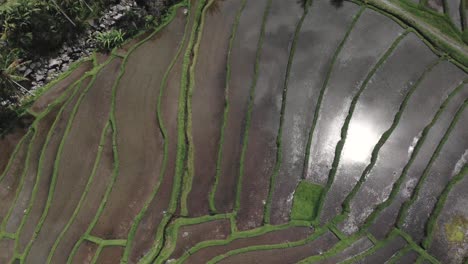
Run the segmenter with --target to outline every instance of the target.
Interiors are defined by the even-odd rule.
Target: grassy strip
[[[334,247],[322,254],[317,255],[309,257],[300,261],[301,262],[297,262],[301,264],[310,263],[314,263],[327,260],[327,259],[335,256],[342,252],[353,245],[356,242],[364,236],[360,235],[354,235],[344,240],[340,240]]]
[[[314,234],[305,239],[299,241],[270,245],[260,245],[250,246],[233,250],[226,253],[222,255],[217,256],[207,263],[216,263],[230,256],[255,251],[262,251],[278,249],[283,249],[295,247],[302,246],[313,241],[328,231],[332,232],[336,235],[335,231],[338,231],[331,223],[326,225],[315,230]],[[313,263],[324,260],[328,258],[332,257],[338,254],[366,235],[365,232],[361,231],[351,236],[347,237],[342,234],[337,236],[341,239],[333,248],[322,254],[317,255],[309,257],[299,262],[300,263]],[[379,243],[380,247],[386,246],[386,242],[378,242],[373,238],[374,244]],[[217,242],[215,241],[207,241],[198,244],[207,243],[205,244]],[[193,253],[192,248],[188,253],[187,257]],[[352,264],[354,260],[355,259],[351,259]],[[183,262],[179,260],[178,263]],[[367,254],[374,253],[372,252]]]
[[[117,131],[116,124],[115,111],[116,97],[117,87],[122,77],[125,72],[125,68],[128,58],[133,51],[151,38],[171,21],[175,14],[174,12],[172,16],[167,16],[163,22],[154,32],[144,39],[135,45],[131,47],[127,54],[125,56],[122,63],[119,75],[114,83],[112,90],[112,100],[110,118],[110,122],[113,132],[113,142],[114,164],[114,168],[111,181],[107,188],[97,212],[91,223],[86,231],[75,244],[70,255],[67,260],[67,263],[71,263],[72,260],[77,251],[79,246],[89,235],[99,218],[102,213],[107,202],[107,200],[112,190],[118,174],[119,170],[119,163],[117,145]],[[171,7],[175,8],[176,6]],[[181,5],[179,4],[177,7]]]
[[[373,254],[379,249],[384,247],[389,241],[398,236],[403,237],[407,241],[408,245],[400,251],[385,263],[393,263],[399,260],[399,258],[408,252],[413,250],[421,254],[423,250],[425,258],[429,260],[431,263],[438,264],[439,262],[420,247],[416,244],[414,242],[409,235],[402,231],[398,229],[394,229],[386,239],[379,241],[375,239],[375,237],[368,233],[367,234],[368,238],[376,245],[365,252],[356,256],[345,261],[339,263],[356,263],[361,260],[365,257]]]
[[[374,245],[378,243],[378,239],[367,230],[365,231],[361,231],[365,233],[367,237]]]
[[[371,9],[383,15],[388,17],[398,24],[403,28],[415,34],[425,43],[427,47],[431,49],[433,53],[434,53],[440,57],[445,57],[449,61],[454,64],[462,70],[466,72],[468,71],[468,67],[459,61],[453,58],[443,49],[432,42],[430,38],[423,34],[410,24],[403,20],[399,17],[393,14],[379,8],[373,5],[368,5],[362,2],[362,0],[347,0],[354,3],[358,5],[367,6],[367,8]]]
[[[99,257],[103,249],[103,246],[99,245],[91,261],[91,264],[96,264]]]
[[[79,92],[81,89],[83,84],[82,83],[83,80],[89,77],[88,75],[85,75],[69,90],[73,90],[73,92],[67,100],[67,102],[63,105],[58,113],[56,118],[49,131],[40,155],[39,159],[39,163],[37,171],[36,181],[34,185],[29,203],[23,218],[22,219],[16,233],[15,244],[15,252],[17,252],[19,245],[19,237],[32,209],[33,205],[35,201],[38,190],[38,186],[43,174],[42,170],[44,163],[45,153],[51,139],[54,134],[55,129],[65,109],[71,102]],[[63,97],[65,98],[66,96],[64,93]],[[60,96],[58,100],[59,102],[61,97]],[[45,114],[48,110],[44,112]]]
[[[329,230],[337,237],[341,240],[346,240],[348,238],[347,235],[342,232],[333,224],[329,225]]]
[[[0,239],[4,239],[5,238],[10,239],[14,239],[12,240],[16,239],[16,235],[12,233],[2,232],[0,234]]]
[[[342,40],[335,51],[330,64],[327,70],[326,76],[323,84],[320,91],[316,106],[314,110],[314,114],[311,126],[309,131],[308,142],[307,140],[306,151],[304,161],[302,179],[306,179],[308,166],[310,155],[310,149],[312,144],[312,140],[318,120],[322,102],[329,81],[331,77],[332,70],[340,53],[349,37],[350,34],[366,7],[363,5],[354,17],[347,30]]]
[[[126,240],[124,239],[113,239],[109,240],[101,239],[101,238],[89,235],[85,237],[85,240],[92,242],[101,246],[120,246],[124,247],[126,244]],[[46,262],[49,263],[51,262]]]
[[[403,169],[402,172],[397,180],[393,185],[389,197],[383,202],[376,206],[375,210],[368,216],[364,223],[363,228],[367,228],[371,226],[380,213],[386,208],[391,205],[394,200],[399,192],[400,188],[407,176],[408,171],[411,167],[419,152],[430,130],[434,125],[445,110],[449,103],[462,89],[465,83],[463,83],[460,85],[450,93],[440,106],[436,113],[429,124],[425,126],[417,143],[413,151],[409,160]]]
[[[232,233],[227,239],[223,240],[214,240],[204,241],[197,244],[184,253],[175,263],[182,263],[186,261],[190,256],[202,249],[215,246],[221,246],[226,245],[236,240],[240,239],[251,238],[265,234],[270,232],[284,230],[293,227],[305,227],[310,226],[310,222],[300,221],[292,221],[287,224],[281,225],[265,225],[259,228],[243,231]],[[320,229],[316,229],[314,235],[311,237],[317,237],[322,234],[328,229],[322,228]],[[309,237],[308,240],[307,239],[296,242],[288,242],[284,244],[277,244],[282,246],[286,245],[295,245],[295,243],[306,241],[314,240]],[[273,247],[276,245],[262,245],[261,248],[268,247]],[[259,246],[251,246],[256,248],[253,250],[260,250]],[[223,256],[225,255],[220,255],[215,258],[224,258],[219,256]],[[265,248],[268,249],[273,249],[271,248]]]
[[[118,77],[113,86],[112,91],[112,95],[110,115],[110,126],[113,132],[112,138],[113,150],[113,160],[114,166],[111,181],[107,187],[106,191],[102,199],[96,214],[88,227],[86,231],[75,244],[67,260],[67,264],[71,263],[80,245],[86,237],[87,237],[98,220],[107,202],[108,197],[116,180],[118,174],[119,168],[119,163],[117,145],[117,133],[115,119],[116,90],[118,84],[120,80],[123,75],[125,67],[125,60],[121,66],[120,72]],[[114,56],[110,57],[114,59]]]
[[[438,29],[442,32],[457,40],[461,40],[460,34],[461,34],[460,30],[456,27],[454,23],[448,14],[442,14],[436,11],[429,8],[424,8],[419,4],[406,0],[399,0],[397,3],[404,9],[414,15],[420,18],[425,22]]]
[[[241,16],[246,5],[247,0],[242,0],[241,6],[237,12],[236,16],[231,32],[228,50],[227,57],[226,69],[225,92],[225,99],[224,97],[225,105],[221,129],[220,140],[218,146],[219,146],[217,158],[215,180],[209,194],[209,201],[210,211],[216,213],[217,211],[215,204],[215,194],[216,194],[220,176],[222,172],[223,149],[224,143],[225,130],[227,125],[230,105],[229,104],[229,93],[230,89],[229,85],[231,78],[231,63],[232,47],[234,44],[234,40],[235,40]]]
[[[372,68],[361,85],[359,89],[353,98],[351,102],[349,110],[341,130],[341,137],[335,148],[335,154],[331,169],[329,173],[328,180],[322,195],[318,211],[320,213],[323,208],[326,196],[329,190],[334,182],[336,173],[341,156],[341,153],[347,138],[347,131],[357,103],[360,97],[360,96],[367,86],[372,77],[375,73],[382,65],[386,60],[393,52],[401,41],[409,33],[406,30],[404,33],[397,37],[390,47],[385,52],[378,61]]]
[[[135,218],[132,225],[128,235],[127,244],[125,248],[124,254],[122,258],[121,263],[127,263],[129,258],[131,249],[133,242],[137,229],[148,209],[150,204],[155,198],[159,190],[161,182],[165,179],[168,155],[168,138],[167,131],[164,124],[161,107],[164,92],[167,87],[167,79],[180,55],[184,45],[188,26],[186,26],[183,38],[179,48],[176,54],[164,75],[161,84],[160,92],[158,97],[157,110],[157,120],[160,130],[161,135],[163,139],[163,157],[162,166],[160,172],[160,181],[156,185],[153,190],[149,198],[145,203],[143,207]]]
[[[74,91],[71,96],[72,98],[79,88],[75,88],[81,84],[82,79],[80,79],[71,86],[71,88],[59,97],[41,113],[37,115],[35,119],[28,132],[28,135],[32,131],[34,131],[33,137],[30,141],[28,146],[28,150],[27,159],[29,159],[29,154],[33,144],[34,139],[35,139],[38,127],[39,122],[58,105],[66,100],[68,101],[72,100],[67,98],[70,91]],[[23,179],[28,170],[28,166],[29,162],[28,161],[23,169],[19,190],[21,189],[23,184]],[[2,224],[0,229],[3,230],[5,226],[6,222],[10,216],[11,212],[14,208],[10,208],[5,218],[3,219]],[[41,157],[47,143],[47,142],[45,142],[41,153]],[[14,205],[18,198],[19,192],[18,192],[13,203]],[[25,135],[21,141],[20,141],[19,145],[23,145],[23,141],[26,137]],[[60,111],[61,113],[64,107],[63,105]],[[17,150],[16,148],[14,154],[16,155]],[[10,165],[10,161],[8,165],[8,169]],[[6,169],[4,175],[6,174]]]
[[[406,233],[398,228],[396,228],[391,232],[395,232],[406,240],[411,248],[411,249],[415,251],[431,263],[435,264],[439,264],[440,262],[426,251],[426,250],[422,248],[416,243],[412,240],[411,236]]]
[[[102,199],[96,214],[88,227],[86,231],[75,244],[67,260],[67,264],[71,263],[80,245],[89,235],[92,230],[97,222],[107,202],[107,200],[112,190],[118,174],[119,170],[119,164],[117,144],[117,133],[115,113],[116,99],[117,87],[125,71],[126,62],[129,55],[135,49],[141,45],[146,41],[152,37],[153,33],[152,35],[146,38],[131,48],[122,62],[119,74],[113,86],[112,91],[112,95],[110,115],[110,126],[113,132],[112,140],[113,148],[114,169],[113,169],[111,181],[108,186]],[[112,55],[111,58],[117,57],[118,56]],[[113,54],[116,49],[115,47]]]
[[[264,223],[270,223],[271,210],[272,198],[273,194],[276,184],[276,179],[282,164],[282,144],[283,126],[286,107],[287,96],[289,80],[292,65],[297,44],[298,37],[302,27],[304,21],[307,15],[311,0],[306,0],[304,6],[304,10],[302,15],[296,26],[296,27],[291,45],[286,71],[286,75],[284,80],[282,97],[280,115],[280,120],[276,142],[277,151],[276,152],[276,157],[275,166],[269,182],[268,194],[264,208],[264,214],[263,219]]]
[[[188,73],[187,77],[188,83],[186,101],[185,134],[187,145],[187,151],[186,170],[184,176],[180,203],[181,215],[188,215],[187,203],[187,199],[192,187],[192,183],[194,174],[194,146],[192,134],[192,97],[195,84],[195,68],[198,56],[198,54],[204,26],[206,13],[209,8],[216,0],[201,0],[201,3],[207,3],[199,5],[201,9],[196,29],[192,37],[196,37],[191,53],[191,59],[189,62]]]
[[[50,251],[47,259],[47,263],[51,263],[52,258],[55,252],[55,251],[63,237],[70,227],[75,220],[82,205],[89,191],[90,186],[94,181],[95,175],[99,166],[101,160],[102,154],[104,147],[107,132],[109,132],[110,127],[110,123],[107,123],[101,133],[101,136],[97,154],[93,168],[84,190],[76,207],[71,217],[55,241]]]
[[[424,247],[427,251],[430,247],[433,239],[435,226],[440,215],[447,200],[449,194],[453,187],[462,180],[468,173],[468,165],[465,164],[462,170],[458,174],[454,176],[446,186],[440,196],[438,197],[437,202],[426,225],[426,236],[422,243],[423,249]]]
[[[403,256],[413,250],[412,249],[410,246],[407,246],[399,251],[390,258],[386,263],[391,264],[395,264],[399,262],[399,261]]]
[[[46,204],[38,224],[35,229],[33,236],[27,246],[24,253],[21,257],[21,263],[23,263],[28,255],[34,241],[37,237],[45,221],[51,203],[55,192],[55,187],[57,179],[58,169],[61,159],[61,155],[63,151],[65,140],[70,132],[73,122],[75,116],[83,99],[89,90],[93,85],[97,74],[106,64],[101,67],[94,69],[92,74],[93,78],[80,96],[75,106],[74,107],[66,126],[65,132],[60,144],[56,159],[54,164],[54,168],[51,182],[49,192],[47,199]]]
[[[453,25],[446,15],[445,16],[433,11],[423,11],[418,8],[417,4],[400,1],[397,4],[395,1],[390,2],[401,8],[401,10],[394,8],[381,0],[367,0],[366,3],[379,9],[380,11],[391,14],[408,24],[418,31],[429,41],[435,46],[446,52],[454,59],[463,65],[465,71],[468,64],[468,57],[466,53],[466,46],[461,39],[461,33]],[[441,33],[437,34],[420,25],[419,20]]]
[[[177,244],[177,240],[180,228],[184,226],[196,225],[199,224],[218,220],[225,219],[229,219],[232,214],[219,214],[215,215],[210,215],[194,218],[179,218],[169,225],[169,227],[165,230],[166,242],[161,252],[157,258],[154,263],[159,264],[165,263],[174,251]]]
[[[67,260],[67,264],[71,263],[80,245],[86,238],[92,230],[99,218],[100,214],[103,211],[107,201],[107,199],[112,189],[114,183],[115,183],[118,172],[119,165],[118,164],[118,157],[116,139],[116,129],[115,124],[112,118],[113,113],[111,111],[111,118],[110,122],[113,133],[113,151],[114,167],[110,184],[108,186],[99,206],[97,213],[88,227],[86,231],[75,244]],[[115,94],[111,97],[113,97],[113,103],[115,100]]]
[[[415,91],[419,86],[426,76],[441,60],[440,58],[429,65],[418,79],[407,92],[397,112],[394,117],[393,121],[391,125],[381,136],[378,142],[374,148],[372,152],[370,162],[364,170],[360,178],[357,183],[353,188],[351,192],[346,197],[342,204],[343,211],[347,214],[351,212],[350,204],[363,184],[367,179],[368,175],[373,168],[377,160],[380,150],[386,142],[397,126],[400,120],[402,115],[406,108],[411,97]]]
[[[32,146],[35,141],[39,122],[56,107],[61,103],[67,100],[67,104],[80,88],[78,88],[81,84],[81,80],[78,81],[80,82],[76,82],[69,91],[63,94],[58,98],[49,106],[46,109],[46,110],[39,114],[34,121],[28,133],[34,130],[32,138],[29,143],[27,152],[26,163],[21,176],[19,185],[12,205],[9,209],[1,224],[0,228],[1,232],[3,232],[12,212],[17,201],[22,188],[24,183],[24,178],[29,169],[30,151],[31,153]],[[18,229],[15,233],[15,237],[19,233],[23,225],[25,220],[28,216],[32,202],[34,201],[36,190],[36,186],[40,178],[40,173],[39,173],[32,191],[31,197],[28,208],[27,208],[24,216],[21,221]],[[41,153],[40,161],[50,138],[49,135],[53,133],[49,131],[48,136],[42,148]],[[68,94],[70,90],[73,91],[73,93],[69,99],[67,99]],[[59,113],[61,113],[66,106],[62,106]],[[59,118],[58,116],[53,123],[55,124]],[[41,161],[38,168],[39,170],[42,166]]]
[[[300,246],[304,245],[316,239],[321,235],[325,233],[326,229],[322,229],[323,232],[317,232],[308,239],[292,242],[287,242],[279,244],[267,245],[257,245],[236,249],[229,251],[225,254],[219,255],[207,262],[208,264],[212,264],[217,263],[231,256],[237,255],[249,252],[258,251],[262,251],[288,248]]]
[[[176,159],[175,177],[168,210],[162,220],[156,233],[156,237],[154,242],[155,246],[151,248],[149,252],[138,262],[141,263],[151,263],[159,254],[165,243],[164,233],[177,208],[178,201],[180,197],[180,192],[182,184],[182,179],[184,174],[187,148],[185,123],[186,119],[187,104],[186,100],[188,91],[188,73],[192,56],[192,51],[200,20],[201,14],[206,2],[202,1],[198,3],[196,10],[194,22],[189,40],[183,59],[181,83],[181,89],[179,97],[177,124],[178,130],[178,137]],[[186,2],[188,9],[191,10],[191,1]]]
[[[178,141],[177,146],[176,163],[174,183],[168,210],[165,214],[156,233],[154,245],[144,257],[138,263],[150,263],[159,255],[164,243],[164,232],[176,209],[179,197],[179,192],[181,187],[182,175],[184,172],[184,164],[186,156],[185,125],[186,98],[188,79],[187,75],[190,64],[191,56],[199,21],[205,2],[203,1],[198,3],[195,15],[195,23],[192,28],[191,35],[184,55],[183,62],[181,82],[181,88],[179,96],[177,124],[178,132],[177,137]],[[185,1],[174,7],[174,11],[176,7],[186,5],[190,11],[191,9],[191,1]],[[186,25],[190,25],[189,21]]]
[[[242,188],[242,181],[244,173],[244,163],[248,142],[249,134],[249,130],[251,122],[251,118],[254,104],[255,90],[258,79],[259,71],[259,63],[262,52],[263,43],[265,34],[265,30],[267,19],[269,15],[272,3],[272,0],[268,0],[267,5],[264,12],[262,22],[261,29],[256,51],[256,58],[254,68],[254,77],[251,84],[250,88],[248,108],[245,125],[244,135],[242,139],[242,147],[240,160],[239,173],[236,192],[236,197],[235,201],[234,210],[236,213],[240,208],[240,204]]]
[[[358,263],[364,258],[373,254],[378,250],[386,246],[391,240],[396,239],[398,235],[396,232],[392,232],[388,237],[383,240],[378,241],[375,245],[363,253],[355,256],[346,260],[340,263],[345,264]]]
[[[442,148],[445,144],[458,121],[461,115],[468,104],[468,99],[466,99],[461,107],[459,108],[451,122],[449,127],[443,136],[432,156],[428,164],[424,170],[411,196],[410,200],[406,201],[402,206],[399,212],[397,223],[397,227],[401,228],[403,225],[408,213],[408,209],[412,206],[418,197],[421,189],[425,181],[428,176],[434,162],[438,157]]]

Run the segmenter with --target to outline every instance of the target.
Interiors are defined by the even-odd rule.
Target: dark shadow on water
[[[343,5],[343,1],[345,0],[330,0],[330,3],[336,8],[341,8]]]
[[[303,8],[305,8],[308,1],[309,2],[308,0],[298,0],[297,3]]]

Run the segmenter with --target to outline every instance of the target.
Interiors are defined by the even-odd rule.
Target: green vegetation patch
[[[294,196],[293,207],[291,213],[291,220],[314,220],[318,213],[320,198],[322,194],[323,190],[323,186],[322,186],[305,181],[301,181],[296,189]]]
[[[419,5],[412,2],[404,1],[400,0],[399,5],[403,8],[416,16],[425,22],[439,29],[444,33],[457,40],[460,41],[460,32],[453,24],[448,16],[441,14],[429,9],[425,8],[421,8]]]
[[[445,232],[446,238],[449,242],[456,243],[462,243],[466,240],[468,239],[467,235],[468,231],[468,219],[462,216],[455,216],[449,223],[445,224]]]

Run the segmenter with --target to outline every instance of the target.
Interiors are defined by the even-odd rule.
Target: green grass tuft
[[[319,204],[320,198],[322,194],[324,188],[322,186],[304,181],[299,183],[294,195],[293,207],[291,213],[291,220],[302,220],[311,221],[315,219],[318,213]]]

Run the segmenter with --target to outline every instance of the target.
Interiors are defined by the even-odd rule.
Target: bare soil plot
[[[406,246],[407,243],[402,237],[398,236],[390,240],[381,248],[380,248],[371,254],[360,260],[358,263],[367,264],[383,263],[388,260],[401,249]]]
[[[345,35],[347,30],[359,8],[357,5],[345,1],[342,7],[338,9],[326,1],[313,1],[297,39],[297,44],[290,72],[282,137],[282,155],[281,166],[276,179],[276,184],[272,199],[271,223],[276,224],[287,223],[291,209],[293,193],[303,174],[306,151],[310,128],[321,89],[326,79],[328,70],[331,66],[335,52]]]
[[[448,196],[444,203],[440,213],[436,220],[433,232],[433,239],[428,251],[443,263],[462,263],[464,258],[468,257],[467,236],[463,233],[468,227],[468,208],[466,205],[468,202],[468,195],[466,190],[468,190],[468,176],[465,170],[462,180],[455,185],[453,187],[449,192]]]
[[[247,145],[245,156],[243,176],[241,181],[240,206],[237,217],[237,222],[239,230],[245,230],[258,227],[262,224],[264,208],[268,195],[270,179],[274,172],[277,152],[277,136],[280,123],[280,117],[282,105],[284,86],[291,44],[294,39],[296,27],[303,13],[300,3],[291,4],[289,1],[273,0],[270,9],[266,22],[263,44],[258,66],[258,79],[256,84],[249,127],[248,139],[243,143]]]
[[[402,204],[406,201],[410,199],[414,189],[428,164],[441,139],[448,128],[455,114],[464,100],[468,95],[468,86],[465,85],[460,92],[453,96],[441,113],[437,120],[430,129],[422,142],[419,150],[410,165],[405,174],[406,175],[402,183],[399,191],[391,202],[389,206],[384,208],[370,228],[371,233],[379,239],[388,234],[396,222],[397,216]]]
[[[411,95],[415,85],[430,65],[438,59],[414,34],[410,34],[401,41],[398,46],[374,74],[358,99],[347,129],[345,142],[340,154],[340,162],[337,167],[333,182],[326,197],[322,214],[322,221],[328,221],[341,211],[342,204],[347,196],[359,188],[359,181],[363,178],[362,174],[367,172],[367,167],[372,165],[375,160],[370,160],[374,151],[379,151],[377,143],[384,143],[386,139],[384,133],[391,133],[395,120],[396,115],[400,113],[406,97]],[[351,232],[356,230],[348,230]]]
[[[98,257],[96,263],[103,264],[112,264],[119,263],[120,260],[123,255],[124,249],[124,247],[114,246],[107,246],[103,248]]]
[[[16,232],[29,204],[32,194],[33,188],[38,178],[37,177],[38,173],[40,156],[45,145],[48,133],[53,124],[60,109],[63,105],[63,103],[58,104],[37,123],[35,130],[35,134],[31,143],[32,144],[30,148],[27,167],[25,165],[25,171],[23,175],[22,186],[14,205],[8,220],[6,223],[5,230],[10,233],[14,233]]]
[[[395,129],[384,144],[380,150],[375,164],[366,175],[366,179],[361,188],[358,190],[356,195],[350,203],[350,212],[347,220],[341,224],[342,230],[348,233],[354,232],[370,214],[374,210],[376,205],[381,203],[388,199],[393,185],[399,178],[405,166],[408,162],[416,144],[425,126],[431,122],[431,120],[447,96],[456,88],[456,84],[444,84],[440,77],[445,75],[451,70],[460,71],[452,65],[445,61],[437,65],[423,76],[423,79],[409,99]],[[456,80],[455,76],[451,76],[450,82]],[[418,53],[411,51],[412,55]]]
[[[199,264],[205,263],[216,256],[224,254],[232,250],[243,248],[250,246],[259,245],[271,245],[297,241],[304,239],[310,235],[314,231],[310,228],[304,227],[292,227],[282,230],[274,231],[260,235],[248,238],[240,238],[233,241],[225,245],[220,245],[207,247],[190,254],[190,256],[183,262],[190,264],[201,263]]]
[[[218,144],[220,140],[224,110],[227,72],[227,62],[230,37],[237,13],[242,4],[243,0],[232,0],[230,1],[216,1],[207,7],[202,36],[198,49],[198,58],[195,65],[195,82],[191,101],[192,123],[192,133],[194,153],[194,171],[192,177],[192,187],[187,200],[189,216],[200,216],[209,213],[209,193],[214,182],[218,155]]]
[[[38,98],[31,107],[31,110],[36,113],[39,113],[43,111],[54,101],[59,97],[72,86],[72,84],[81,78],[87,71],[91,70],[93,65],[92,61],[88,60],[83,62],[66,77],[58,82],[58,83],[54,85]]]
[[[157,119],[157,105],[162,79],[168,67],[175,55],[183,36],[185,21],[185,17],[180,9],[174,20],[165,28],[130,54],[125,66],[125,71],[117,87],[115,112],[117,132],[117,150],[119,157],[119,169],[116,181],[108,198],[107,204],[100,218],[92,232],[95,236],[105,239],[111,239],[126,238],[135,217],[149,197],[156,183],[161,180],[160,175],[161,164],[163,159],[163,141]]]
[[[203,241],[212,240],[223,240],[227,238],[230,233],[230,223],[228,219],[222,219],[203,223],[195,225],[184,226],[180,228],[178,233],[176,242],[176,246],[169,259],[176,259],[180,257],[192,247],[199,243]]]
[[[468,140],[466,126],[468,119],[468,109],[466,109],[460,117],[456,125],[451,132],[449,137],[441,150],[439,155],[427,172],[427,177],[421,187],[416,199],[409,209],[403,224],[402,229],[412,236],[413,240],[417,242],[421,241],[425,235],[425,225],[438,199],[444,188],[449,182],[461,169],[466,164],[468,157]]]
[[[334,234],[328,231],[328,232],[324,234],[312,241],[304,245],[295,247],[290,247],[282,249],[277,249],[256,251],[235,255],[227,258],[219,262],[224,264],[231,263],[274,263],[283,264],[296,263],[299,261],[308,257],[318,255],[332,248],[339,240]]]
[[[335,264],[352,258],[370,249],[373,245],[373,244],[367,237],[363,237],[355,242],[351,245],[337,254],[333,256],[317,262],[317,263],[324,264]]]
[[[250,89],[254,78],[254,72],[257,50],[257,45],[261,35],[262,15],[266,7],[267,0],[259,0],[257,1],[247,1],[246,5],[240,17],[238,28],[231,49],[231,61],[230,65],[231,77],[227,84],[229,90],[227,103],[229,107],[226,124],[224,131],[224,142],[222,148],[222,159],[220,167],[219,180],[215,195],[215,206],[217,211],[225,213],[233,211],[235,200],[237,183],[239,172],[239,164],[242,148],[242,141],[248,107]]]
[[[131,242],[131,250],[129,256],[129,262],[135,263],[150,250],[154,243],[158,232],[158,227],[162,224],[161,222],[166,215],[171,210],[170,203],[172,195],[176,169],[177,143],[177,137],[178,129],[177,125],[178,107],[180,93],[182,73],[184,59],[183,55],[188,46],[188,40],[189,36],[185,35],[180,53],[168,75],[165,85],[162,95],[162,101],[160,101],[162,122],[166,131],[165,143],[167,144],[167,156],[166,167],[158,190],[155,196],[149,204],[148,208],[137,227],[134,238]],[[186,25],[186,30],[191,30],[193,25],[198,1],[193,1],[191,4],[192,9]]]
[[[42,262],[46,259],[49,251],[66,222],[64,219],[69,219],[73,212],[81,196],[87,181],[91,174],[96,157],[102,132],[109,119],[109,113],[111,106],[112,90],[115,79],[119,71],[121,63],[121,59],[114,59],[97,75],[96,79],[79,104],[68,134],[64,138],[63,148],[60,154],[60,163],[57,168],[56,175],[55,192],[48,195],[52,197],[48,210],[44,211],[47,215],[42,226],[39,231],[37,238],[33,241],[32,246],[27,256],[26,261],[33,259]]]
[[[20,184],[22,174],[26,164],[27,160],[27,155],[30,143],[32,139],[33,133],[30,129],[25,136],[26,137],[23,142],[14,158],[11,163],[9,167],[4,173],[4,177],[0,185],[0,219],[3,221],[9,209],[13,204],[16,192],[19,192],[18,188]]]
[[[8,261],[10,261],[13,256],[14,250],[14,240],[7,238],[2,238],[4,239],[0,239],[0,262],[3,263],[8,263]]]
[[[58,108],[36,123],[39,127],[28,134],[9,168],[15,175],[6,174],[0,185],[0,211],[12,215],[0,225],[0,261],[15,263],[64,263],[68,260],[83,263],[187,262],[192,263],[295,263],[299,261],[377,263],[435,262],[431,252],[444,261],[466,261],[465,234],[459,231],[465,227],[465,185],[445,191],[461,173],[455,173],[466,163],[468,142],[464,128],[468,114],[459,110],[468,98],[468,86],[461,85],[467,74],[448,61],[439,61],[412,29],[404,29],[383,14],[351,2],[262,0],[190,1],[191,13],[182,6],[176,13],[174,20],[145,42],[139,42],[149,34],[140,35],[113,53],[93,58],[96,83],[90,85],[91,78],[84,80],[81,85],[64,87],[57,97],[77,92],[59,112]],[[317,212],[321,209],[322,227],[313,235]],[[439,203],[450,190],[447,208]],[[13,147],[9,147],[5,160],[12,155]],[[453,126],[455,112],[460,119]],[[310,2],[310,9],[302,9]]]
[[[94,243],[87,241],[83,241],[83,242],[78,249],[77,252],[74,257],[72,263],[88,264],[92,264],[92,260],[95,255],[98,248],[98,245]]]
[[[109,127],[105,135],[105,140],[102,146],[102,153],[94,175],[80,208],[74,210],[78,210],[74,218],[67,219],[69,227],[63,230],[60,237],[53,243],[57,246],[51,259],[51,263],[66,263],[67,259],[70,254],[75,242],[79,240],[80,236],[85,233],[96,213],[106,190],[111,182],[111,178],[114,166],[114,161],[112,143],[112,131]]]
[[[142,219],[136,231],[130,256],[130,262],[135,263],[150,249],[154,241],[158,227],[168,209],[173,187],[175,172],[175,167],[177,147],[177,115],[178,101],[180,89],[180,82],[183,56],[180,56],[169,76],[167,84],[162,97],[164,99],[161,106],[164,126],[167,130],[167,136],[166,140],[168,145],[168,154],[166,168],[162,181],[157,194],[148,206],[148,210]]]
[[[412,264],[416,263],[417,259],[418,259],[419,255],[416,251],[412,250],[410,251],[399,258],[397,262],[399,264]]]
[[[134,38],[129,40],[125,43],[119,48],[115,51],[116,54],[120,56],[125,56],[134,46],[138,44],[142,41],[148,37],[152,34],[152,31],[147,31],[138,36]]]
[[[27,217],[23,220],[24,222],[23,226],[18,235],[18,251],[23,252],[27,244],[30,240],[41,216],[46,204],[53,173],[55,161],[56,160],[59,147],[66,129],[67,124],[70,118],[74,108],[78,101],[80,96],[85,90],[91,80],[91,77],[86,77],[75,89],[77,89],[76,93],[64,106],[62,113],[58,116],[53,128],[50,132],[50,139],[44,149],[42,160],[42,166],[39,172],[39,178],[36,187],[37,192],[31,204],[31,208]]]
[[[14,154],[16,149],[20,143],[21,140],[25,135],[28,131],[26,127],[19,126],[15,126],[12,131],[0,138],[0,176],[4,173],[9,161],[14,158]]]
[[[96,58],[95,64],[96,62],[99,66],[100,65],[104,63],[109,59],[110,55],[111,54],[103,53],[96,52],[95,56]]]

